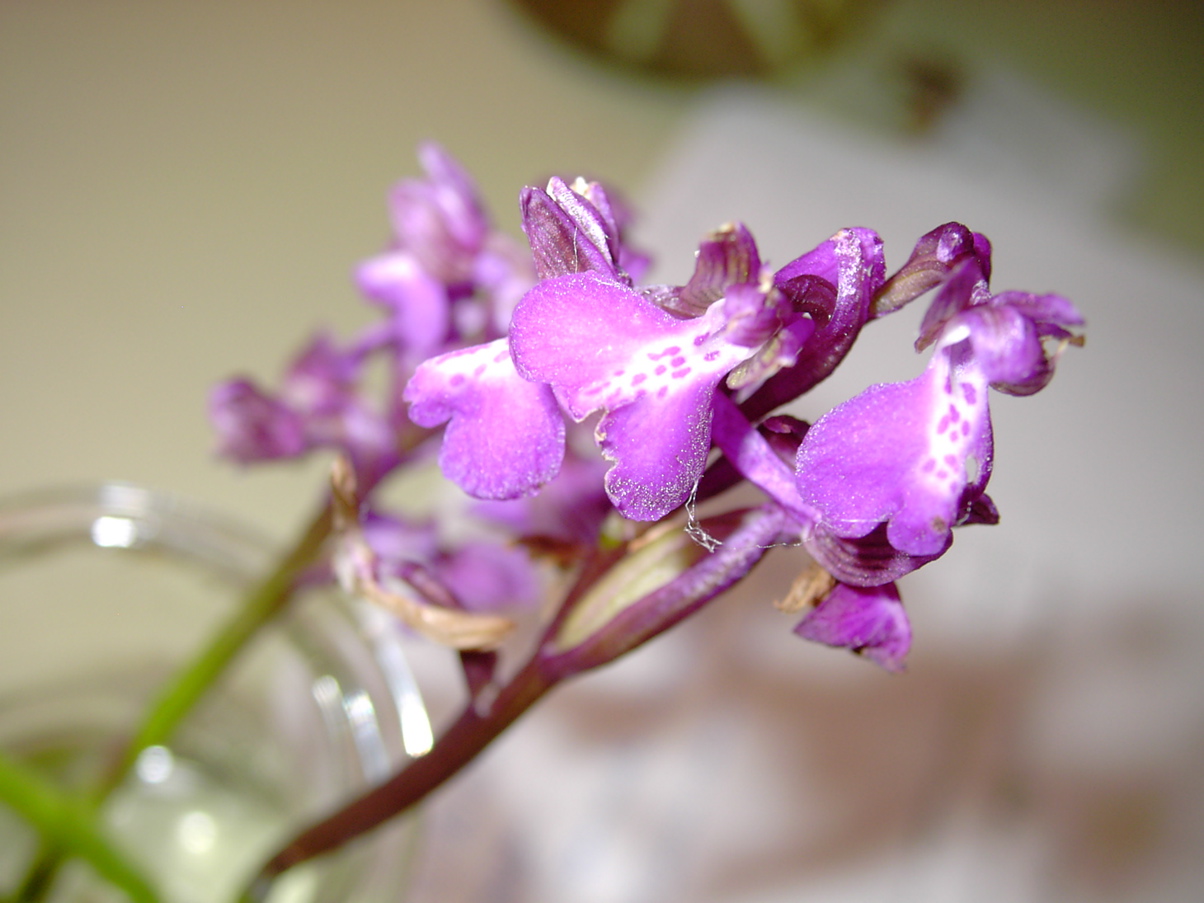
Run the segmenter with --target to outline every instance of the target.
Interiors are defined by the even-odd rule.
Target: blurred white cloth
[[[1069,349],[1049,389],[1031,399],[994,398],[998,461],[990,490],[1003,515],[1000,526],[961,530],[949,555],[902,585],[917,634],[908,675],[895,678],[843,653],[808,645],[790,635],[792,621],[772,611],[800,560],[790,553],[773,557],[756,580],[628,660],[564,688],[429,806],[430,841],[415,899],[421,901],[792,903],[799,901],[1179,901],[1198,898],[1204,887],[1204,597],[1197,565],[1204,494],[1198,459],[1204,433],[1201,274],[1150,237],[1125,236],[1108,225],[1099,209],[1132,173],[1134,150],[1123,138],[1002,77],[976,86],[935,136],[909,144],[852,132],[759,93],[722,92],[705,99],[643,198],[642,240],[664,263],[657,280],[686,279],[699,236],[730,218],[745,220],[771,262],[781,265],[843,226],[870,225],[885,237],[889,269],[903,263],[919,235],[954,218],[988,235],[995,246],[993,288],[1061,292],[1074,300],[1089,320],[1087,347]],[[871,327],[846,365],[796,410],[811,418],[873,382],[911,378],[924,364],[910,348],[923,303]]]

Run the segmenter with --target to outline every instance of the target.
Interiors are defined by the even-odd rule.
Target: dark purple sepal
[[[883,282],[885,269],[881,238],[873,230],[862,228],[844,229],[813,250],[786,265],[774,275],[774,286],[797,311],[807,314],[816,326],[797,353],[795,364],[772,377],[741,405],[749,419],[756,420],[811,389],[829,375],[849,351],[869,316],[871,297]]]
[[[936,228],[920,238],[907,262],[887,280],[875,294],[871,315],[875,319],[896,310],[945,281],[948,274],[968,260],[976,260],[983,279],[990,279],[990,244],[985,237],[956,222],[950,222]]]
[[[594,206],[570,189],[560,179],[553,179],[548,186],[557,192],[556,197],[536,187],[525,187],[520,196],[522,226],[531,247],[537,277],[541,280],[569,274],[593,272],[613,281],[629,283],[617,266],[611,251],[606,222]]]
[[[975,497],[968,500],[962,517],[958,522],[958,526],[974,524],[995,525],[1000,522],[1000,514],[993,500],[983,492]]]
[[[699,246],[693,274],[681,291],[680,302],[684,310],[691,311],[695,316],[700,315],[714,302],[724,296],[728,286],[757,282],[762,263],[753,236],[742,223],[725,225],[707,235]]]
[[[841,537],[823,525],[816,526],[810,534],[804,536],[803,545],[811,556],[826,570],[843,583],[859,586],[874,586],[894,581],[940,557],[952,543],[952,533],[947,536],[944,546],[932,554],[919,555],[903,552],[891,545],[887,538],[886,524],[880,524],[868,534],[854,538]]]
[[[902,672],[912,639],[911,627],[894,582],[872,587],[857,587],[838,583],[824,600],[811,610],[794,629],[795,633],[805,639],[838,648],[846,648],[869,659],[889,671]]]

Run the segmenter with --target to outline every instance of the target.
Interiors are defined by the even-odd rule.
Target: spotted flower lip
[[[621,513],[635,520],[656,520],[684,502],[702,470],[710,444],[710,413],[713,393],[724,375],[749,355],[749,349],[724,338],[726,321],[719,301],[702,317],[681,321],[624,285],[582,272],[544,281],[528,292],[514,313],[509,345],[518,373],[531,382],[549,385],[569,415],[579,422],[597,411],[603,412],[594,435],[604,455],[615,463],[605,479],[608,492]]]
[[[820,418],[808,432],[800,447],[796,468],[803,502],[821,512],[822,527],[843,538],[863,538],[885,521],[890,546],[908,554],[925,556],[939,553],[947,545],[950,528],[959,521],[965,489],[979,490],[989,473],[992,451],[985,385],[977,373],[954,375],[945,355],[938,355],[925,373],[912,381],[876,385]]]
[[[818,547],[819,554],[836,553],[824,561],[850,582],[868,585],[883,577],[891,578],[944,552],[951,540],[951,528],[961,523],[994,522],[999,514],[984,493],[993,467],[993,439],[988,400],[990,387],[1012,394],[1031,394],[1048,383],[1064,345],[1082,341],[1070,330],[1084,320],[1063,296],[1012,292],[991,295],[986,281],[989,259],[973,253],[948,271],[923,323],[918,347],[933,344],[933,354],[924,374],[910,381],[875,385],[824,415],[810,428],[799,447],[795,470],[802,502],[820,513],[816,533],[833,541]],[[857,562],[856,547],[864,541],[866,562]],[[882,545],[882,529],[889,549],[900,554],[894,560]]]

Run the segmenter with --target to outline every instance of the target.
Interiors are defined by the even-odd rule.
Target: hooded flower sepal
[[[552,177],[545,190],[534,187],[525,187],[520,196],[522,227],[531,247],[537,276],[540,280],[573,273],[594,272],[629,286],[647,267],[648,257],[630,249],[623,241],[623,230],[628,215],[622,205],[614,202],[603,185],[579,178],[570,186],[558,177]]]
[[[654,287],[645,291],[656,304],[683,318],[701,316],[716,301],[724,296],[729,286],[741,284],[754,284],[759,280],[762,264],[754,238],[742,223],[728,223],[707,235],[700,244],[696,255],[694,271],[686,285]]]
[[[989,281],[991,265],[991,244],[983,234],[973,232],[960,223],[950,222],[937,227],[920,238],[907,262],[887,279],[874,295],[871,316],[877,318],[899,309],[911,301],[943,283],[966,263],[973,260],[974,268],[984,282]]]
[[[400,579],[387,588],[380,576],[380,562],[365,538],[359,520],[359,505],[352,468],[347,460],[341,456],[334,461],[331,477],[333,532],[336,542],[332,565],[339,582],[345,592],[360,596],[392,613],[413,630],[436,643],[459,650],[488,650],[498,647],[515,626],[509,619],[493,614],[470,613],[462,610],[454,596],[423,566],[414,562],[403,563],[398,570]]]
[[[773,277],[773,285],[795,312],[806,316],[813,326],[804,337],[797,351],[791,349],[792,364],[769,379],[741,405],[747,415],[755,421],[808,391],[828,376],[848,353],[870,315],[871,299],[884,281],[885,267],[881,237],[872,230],[864,228],[843,229],[817,247],[778,270]]]

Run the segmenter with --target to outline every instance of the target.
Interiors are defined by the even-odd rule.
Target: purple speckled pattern
[[[607,477],[607,488],[618,510],[635,520],[655,520],[682,504],[701,472],[710,444],[710,409],[712,392],[726,373],[747,356],[750,349],[727,341],[722,332],[726,321],[718,303],[700,318],[677,319],[627,287],[584,272],[545,280],[528,293],[514,313],[510,341],[517,369],[525,378],[550,385],[570,416],[579,421],[602,410],[594,435],[605,456],[616,464]]]

